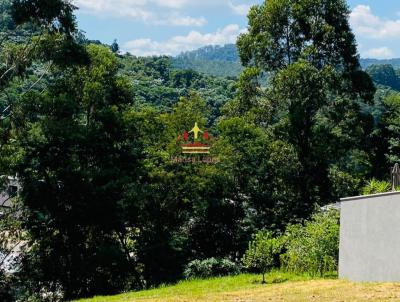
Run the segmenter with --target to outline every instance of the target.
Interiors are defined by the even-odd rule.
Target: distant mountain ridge
[[[238,77],[243,69],[239,57],[236,45],[232,44],[228,44],[224,46],[206,46],[193,51],[184,52],[172,59],[173,66],[178,69],[191,69],[201,73],[204,73],[210,75],[222,77]]]
[[[227,44],[223,46],[216,45],[216,46],[211,45],[203,47],[193,51],[182,52],[177,58],[184,58],[194,60],[204,60],[217,61],[236,62],[240,61],[238,52],[237,48],[235,44]]]
[[[210,45],[191,51],[183,52],[172,59],[173,66],[178,69],[190,69],[213,76],[234,77],[238,77],[243,68],[240,62],[239,54],[235,44],[227,44],[223,46],[214,46]],[[400,68],[400,58],[388,59],[381,60],[377,59],[370,59],[360,59],[360,63],[363,69],[365,69],[372,65],[392,65],[395,69]]]
[[[392,59],[360,59],[360,63],[363,69],[365,69],[370,66],[373,65],[391,65],[396,69],[400,68],[400,58],[394,58]]]

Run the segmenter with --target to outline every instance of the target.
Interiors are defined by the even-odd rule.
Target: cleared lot
[[[351,302],[364,301],[400,301],[400,283],[354,283],[342,280],[328,279],[313,280],[305,276],[295,276],[284,273],[277,272],[268,275],[268,284],[264,285],[259,283],[260,277],[253,275],[242,275],[234,277],[228,277],[205,280],[199,280],[183,282],[173,286],[168,286],[152,290],[128,293],[120,295],[108,297],[96,297],[92,299],[80,300],[80,302],[147,302],[151,301],[156,302],[219,302],[223,301],[242,302],[287,301],[330,301],[347,301]]]

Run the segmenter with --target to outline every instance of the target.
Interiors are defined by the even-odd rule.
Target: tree
[[[384,103],[385,107],[385,111],[382,117],[382,123],[385,131],[383,132],[388,135],[383,137],[388,143],[388,149],[386,155],[388,162],[392,165],[400,162],[399,149],[400,151],[400,141],[399,137],[400,131],[400,121],[399,117],[400,111],[400,95],[396,94],[391,94],[385,98]]]
[[[248,269],[254,269],[262,273],[262,283],[265,284],[265,275],[268,270],[272,268],[274,264],[275,256],[280,253],[281,247],[280,238],[275,238],[271,232],[262,231],[255,234],[253,239],[249,244],[248,248],[242,259],[244,266]]]
[[[392,65],[385,64],[383,65],[372,65],[367,68],[366,71],[371,77],[376,84],[387,86],[398,91],[400,90],[400,80],[394,69]]]
[[[180,145],[184,142],[177,140],[185,131],[189,131],[197,120],[200,128],[204,129],[208,123],[209,108],[204,100],[194,93],[190,93],[189,97],[181,98],[169,113],[160,114],[152,113],[147,109],[145,115],[139,119],[145,121],[146,125],[142,129],[146,144],[145,151],[147,155],[145,162],[146,173],[141,188],[141,193],[134,197],[139,201],[132,205],[132,212],[141,213],[137,225],[141,235],[138,239],[138,249],[137,254],[138,262],[143,263],[143,277],[150,284],[159,284],[163,282],[173,282],[181,277],[185,266],[190,260],[216,257],[235,256],[236,252],[242,252],[243,238],[239,238],[241,225],[237,223],[242,213],[238,204],[232,202],[226,197],[231,187],[227,183],[227,175],[218,169],[217,165],[193,164],[179,164],[171,162],[170,156],[181,155]],[[214,129],[209,129],[212,134]]]
[[[275,100],[281,100],[279,106],[280,112],[284,112],[284,117],[280,122],[279,131],[284,131],[283,135],[294,147],[301,165],[297,179],[298,189],[302,203],[302,213],[294,213],[296,216],[305,217],[310,214],[316,202],[323,203],[327,200],[332,200],[330,186],[330,182],[328,176],[329,158],[336,156],[334,146],[327,145],[327,139],[330,135],[324,120],[320,125],[317,117],[323,107],[327,105],[329,101],[327,93],[330,83],[333,79],[333,70],[326,68],[320,71],[307,62],[299,61],[278,72],[274,78],[272,84],[272,98]]]
[[[117,75],[117,60],[110,50],[101,46],[89,45],[87,49],[92,63],[88,66],[61,69],[54,75],[55,81],[49,85],[44,93],[31,92],[21,99],[13,116],[18,131],[14,132],[8,148],[19,154],[11,165],[12,175],[18,174],[22,189],[20,197],[22,209],[23,232],[27,234],[27,250],[22,259],[22,269],[18,274],[33,293],[46,289],[50,291],[61,291],[66,299],[99,294],[111,294],[133,286],[141,280],[136,276],[137,268],[133,257],[135,233],[134,225],[128,225],[124,210],[133,200],[128,199],[126,188],[132,189],[138,181],[140,168],[141,149],[136,137],[134,125],[125,121],[125,116],[131,97],[131,88],[126,79]]]
[[[295,181],[297,177],[300,166],[296,152],[292,145],[276,138],[274,135],[250,120],[246,117],[233,117],[221,120],[218,126],[220,135],[215,147],[221,160],[220,167],[220,173],[225,175],[230,188],[228,196],[237,207],[241,209],[243,217],[240,221],[241,227],[245,230],[244,235],[248,239],[254,231],[260,229],[283,230],[286,224],[299,218],[296,214],[302,206],[298,201],[298,195]]]
[[[52,67],[58,67],[78,63],[87,63],[87,56],[83,48],[76,43],[74,35],[76,31],[74,17],[72,13],[75,8],[67,1],[58,0],[54,1],[43,0],[25,1],[12,1],[4,0],[0,5],[0,13],[2,17],[0,36],[0,97],[1,101],[0,108],[0,151],[1,155],[0,170],[2,175],[16,175],[12,167],[18,160],[12,142],[16,134],[14,125],[19,124],[20,117],[17,107],[19,102],[33,92],[44,88],[43,84]],[[27,233],[23,231],[22,225],[26,222],[24,212],[25,207],[14,197],[13,207],[4,211],[0,218],[1,231],[0,238],[0,252],[2,256],[10,254],[10,247],[20,246],[22,255],[27,245],[21,243],[27,242]],[[23,283],[22,288],[17,287],[22,283],[14,276],[10,277],[7,272],[4,280],[13,280],[7,284],[11,287],[10,293],[20,293],[29,287],[29,282]],[[42,75],[33,74],[29,69],[33,64],[38,71]],[[2,177],[0,182],[2,187],[7,183],[7,177]],[[21,264],[16,260],[15,267],[19,269]],[[0,262],[3,264],[5,258],[1,257]],[[17,299],[13,295],[12,299]]]
[[[111,46],[111,48],[112,52],[118,54],[119,50],[120,50],[119,45],[120,44],[118,44],[116,39],[115,38]]]
[[[246,105],[248,117],[274,135],[276,140],[282,140],[293,146],[301,165],[296,181],[302,207],[294,216],[305,218],[312,212],[315,203],[322,204],[335,200],[344,192],[335,190],[342,187],[334,183],[338,181],[333,175],[349,175],[353,178],[370,174],[369,164],[360,166],[354,162],[362,163],[361,158],[368,156],[368,146],[373,126],[373,118],[361,108],[371,104],[375,90],[373,83],[367,74],[362,70],[359,64],[355,39],[348,22],[349,10],[345,1],[315,0],[269,0],[260,5],[256,5],[250,10],[248,31],[239,37],[237,44],[242,63],[248,68],[257,68],[260,73],[270,73],[269,86],[265,89],[258,88],[262,93],[254,96],[239,95],[238,103]],[[253,83],[252,91],[257,91],[257,84],[253,76],[253,82],[240,83],[242,90],[248,90],[248,86]],[[354,179],[353,184],[359,183]]]
[[[314,213],[311,218],[303,224],[290,225],[287,229],[283,238],[284,246],[286,250],[285,254],[281,255],[281,260],[283,263],[283,267],[293,272],[302,273],[307,273],[311,275],[317,275],[321,277],[325,274],[333,272],[337,270],[339,247],[339,212],[335,210]]]
[[[5,35],[0,39],[0,48],[1,52],[0,61],[0,88],[4,88],[10,81],[16,77],[23,77],[27,69],[35,59],[39,61],[51,61],[57,65],[64,65],[79,62],[86,62],[87,58],[82,47],[76,43],[74,35],[76,32],[76,27],[75,18],[73,12],[75,8],[69,1],[63,0],[35,0],[31,1],[15,0],[10,4],[5,4],[2,8],[5,14],[12,17],[12,23],[8,25],[9,29],[1,34]],[[21,26],[25,26],[25,31],[23,36],[18,39],[15,36],[15,30]]]
[[[327,0],[269,0],[260,5],[253,6],[250,10],[248,32],[239,36],[237,44],[241,60],[244,65],[258,67],[261,71],[276,72],[301,59],[306,60],[317,69],[321,69],[328,65],[335,68],[341,76],[340,90],[362,98],[367,101],[372,99],[375,91],[373,84],[367,74],[361,70],[358,58],[355,38],[348,21],[349,10],[344,0],[335,1]]]
[[[317,0],[283,0],[269,0],[260,5],[253,6],[250,11],[248,33],[242,34],[237,42],[241,59],[244,65],[256,66],[267,71],[275,71],[281,69],[305,57],[314,67],[321,68],[327,65],[336,66],[345,73],[352,73],[360,70],[357,54],[356,42],[348,21],[348,17],[350,12],[345,1]]]

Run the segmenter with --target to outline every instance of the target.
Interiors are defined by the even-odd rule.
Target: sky
[[[252,5],[260,4],[263,0],[72,0],[79,9],[76,13],[79,26],[86,34],[89,39],[99,40],[110,45],[116,38],[122,51],[127,51],[137,56],[160,55],[176,55],[182,52],[199,48],[206,45],[222,45],[235,42],[238,35],[246,31],[247,21],[247,12]],[[400,0],[348,0],[348,4],[351,10],[350,23],[357,40],[359,52],[362,58],[373,58],[384,59],[400,57]]]

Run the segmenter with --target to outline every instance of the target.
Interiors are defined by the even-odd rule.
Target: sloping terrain
[[[168,286],[146,291],[128,293],[110,297],[97,297],[92,299],[80,300],[80,302],[173,302],[240,302],[289,301],[297,302],[322,301],[330,302],[335,301],[340,302],[347,301],[351,302],[366,301],[400,301],[400,283],[355,283],[347,281],[332,279],[322,279],[314,280],[305,276],[294,276],[289,274],[276,272],[269,275],[267,279],[267,285],[259,284],[260,277],[255,275],[242,275],[234,277],[228,277],[205,280],[186,281],[173,286]]]

